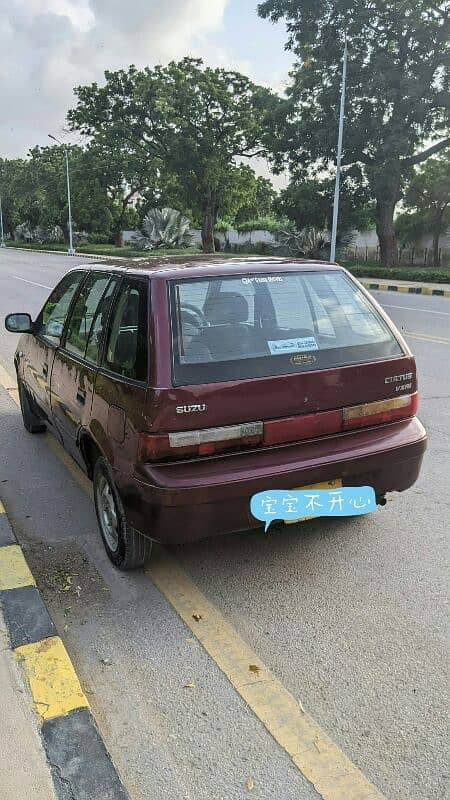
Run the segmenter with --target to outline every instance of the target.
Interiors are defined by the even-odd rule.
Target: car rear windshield
[[[173,385],[199,384],[278,375],[350,365],[402,355],[403,351],[390,329],[367,298],[345,273],[337,271],[303,272],[240,275],[173,281],[170,286],[170,296],[173,345]]]

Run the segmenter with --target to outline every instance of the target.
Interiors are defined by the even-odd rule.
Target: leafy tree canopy
[[[407,183],[403,200],[403,204],[409,213],[403,215],[397,223],[397,230],[401,231],[406,239],[412,241],[428,230],[433,234],[433,258],[435,267],[439,265],[439,245],[440,237],[450,225],[450,149],[438,157],[430,158],[427,162],[416,170]]]
[[[27,222],[31,227],[40,226],[47,228],[58,225],[62,228],[66,237],[68,232],[68,210],[64,146],[33,147],[27,159],[2,162],[1,188],[6,200],[6,220],[8,232],[12,233],[17,224]],[[72,216],[75,227],[88,231],[108,230],[112,220],[109,200],[98,169],[94,171],[92,154],[75,145],[68,149],[70,166],[71,184]]]
[[[68,114],[69,124],[102,145],[146,160],[155,158],[163,169],[175,176],[186,195],[194,197],[202,212],[202,231],[204,250],[214,250],[213,233],[214,223],[221,208],[223,182],[228,180],[236,159],[265,154],[262,138],[265,117],[269,108],[273,109],[277,102],[276,96],[239,73],[205,67],[200,59],[186,58],[177,63],[140,70],[133,66],[126,70],[105,73],[106,82],[102,87],[97,84],[77,88],[78,105]]]
[[[335,158],[341,79],[341,65],[346,31],[349,50],[344,165],[358,165],[362,170],[376,204],[376,221],[382,260],[386,263],[395,258],[396,245],[393,221],[395,206],[401,196],[403,182],[413,167],[450,144],[449,127],[450,108],[449,75],[450,37],[450,2],[426,0],[266,0],[258,6],[260,15],[275,21],[283,18],[287,21],[288,46],[298,56],[288,99],[272,118],[272,145],[280,164],[286,160],[294,170],[316,167],[328,169]]]
[[[314,227],[322,231],[331,230],[334,196],[334,180],[330,178],[305,178],[292,181],[287,188],[281,191],[274,204],[275,209],[281,214],[286,216],[295,223],[298,230],[310,227]],[[344,173],[341,179],[340,228],[341,232],[348,232],[356,229],[365,230],[373,226],[373,208],[370,202],[368,189],[363,183],[358,171],[353,169]]]
[[[264,216],[270,213],[276,196],[276,192],[270,180],[256,175],[250,165],[238,164],[232,164],[223,171],[221,180],[216,191],[216,200],[220,215],[221,223],[227,223],[228,227],[238,226],[248,220]],[[160,180],[161,192],[159,204],[167,205],[182,209],[190,218],[195,225],[202,225],[203,215],[203,206],[202,199],[195,190],[195,185],[190,181],[181,182],[173,176],[166,175]]]
[[[24,168],[26,162],[22,159],[0,159],[0,189],[2,201],[2,209],[4,230],[5,234],[12,235],[14,230],[22,221],[19,205],[21,198],[20,186]]]

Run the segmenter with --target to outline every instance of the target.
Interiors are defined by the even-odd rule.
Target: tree
[[[195,197],[202,213],[202,241],[205,252],[214,252],[214,224],[220,209],[222,184],[237,159],[264,154],[262,139],[264,120],[269,107],[273,107],[277,99],[270,91],[256,85],[240,73],[204,67],[201,59],[185,58],[177,63],[138,70],[132,65],[127,71],[105,72],[106,84],[100,88],[96,83],[74,89],[78,99],[77,107],[68,113],[69,124],[101,145],[109,146],[113,141],[116,150],[146,159],[156,159],[163,169],[174,175],[186,194]]]
[[[0,194],[2,201],[2,205],[3,223],[5,235],[12,236],[15,228],[22,222],[21,209],[22,194],[20,189],[22,181],[22,177],[26,162],[22,159],[0,159]]]
[[[13,178],[10,183],[10,189],[14,196],[15,216],[20,223],[28,222],[32,228],[39,226],[47,229],[59,224],[68,242],[68,208],[64,148],[58,145],[54,146],[32,148],[27,159],[23,160],[12,172]],[[69,150],[69,159],[71,183],[72,216],[75,226],[88,232],[109,230],[111,217],[106,190],[92,168],[92,158],[81,147],[71,146]]]
[[[396,262],[397,252],[394,219],[395,207],[401,196],[403,184],[414,166],[423,162],[450,144],[449,126],[450,104],[449,89],[450,3],[430,0],[317,0],[266,0],[258,6],[260,15],[275,21],[285,17],[289,36],[287,46],[298,56],[288,98],[272,119],[273,148],[281,165],[283,158],[294,168],[317,166],[327,171],[335,158],[344,37],[347,30],[349,53],[345,140],[343,164],[360,166],[376,204],[375,213],[382,264]]]
[[[216,204],[221,220],[232,226],[237,226],[246,221],[270,214],[276,192],[270,180],[256,175],[250,166],[242,164],[231,164],[228,168],[223,170],[220,183],[216,195]],[[157,204],[177,208],[189,216],[194,224],[201,226],[203,219],[203,206],[201,198],[190,181],[181,182],[175,176],[167,174],[160,174],[158,190],[161,194]],[[146,200],[146,207],[153,205]],[[218,221],[216,213],[214,222]]]
[[[135,228],[139,223],[139,215],[134,207],[141,202],[144,194],[150,207],[156,205],[158,178],[158,166],[154,159],[143,159],[141,153],[128,152],[115,146],[114,142],[99,142],[94,139],[85,151],[84,164],[89,171],[91,180],[95,178],[104,191],[110,218],[109,230],[113,236],[117,244],[121,245],[121,233],[125,227]]]
[[[298,179],[294,178],[286,188],[281,191],[274,204],[275,210],[295,223],[298,230],[310,227],[314,227],[322,231],[331,231],[334,195],[334,180],[328,177],[321,179],[314,178]],[[367,230],[373,223],[373,209],[370,202],[367,186],[363,185],[358,170],[356,177],[349,171],[341,178],[341,199],[339,213],[339,228],[341,232],[347,233],[356,229]]]
[[[86,149],[73,146],[69,147],[72,211],[73,221],[79,229],[113,235],[118,242],[123,226],[136,227],[140,218],[133,206],[144,191],[148,201],[155,205],[155,195],[158,177],[155,164],[125,154],[103,149],[92,142]],[[2,195],[5,231],[12,234],[17,225],[27,221],[32,228],[39,226],[45,229],[59,224],[68,237],[67,223],[68,215],[64,150],[61,146],[33,147],[26,159],[0,160],[0,191]]]
[[[416,171],[407,184],[403,202],[406,209],[413,212],[414,217],[419,218],[422,228],[431,230],[433,238],[433,260],[434,266],[439,266],[439,247],[440,237],[450,225],[450,150],[440,157],[431,159]]]
[[[267,178],[260,176],[256,176],[252,169],[247,165],[240,167],[240,176],[241,180],[237,182],[235,194],[236,198],[233,209],[229,215],[232,224],[238,226],[246,222],[271,215],[277,194],[271,181]],[[222,213],[226,219],[227,215]]]

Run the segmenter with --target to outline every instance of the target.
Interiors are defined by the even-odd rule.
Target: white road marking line
[[[45,285],[16,276],[12,275],[11,277],[12,277],[17,280],[33,285],[50,290],[54,288],[49,286]]]
[[[428,342],[436,343],[441,344],[450,344],[450,339],[445,338],[441,337],[432,336],[420,333],[411,332],[406,330],[402,332],[404,336],[419,339]]]
[[[426,313],[437,314],[441,315],[450,316],[450,313],[448,312],[437,311],[420,308],[391,305],[381,303],[383,307],[388,308],[393,308],[403,310],[409,310],[422,313]]]

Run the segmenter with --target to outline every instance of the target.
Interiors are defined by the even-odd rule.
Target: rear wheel
[[[149,559],[152,547],[152,541],[131,527],[127,522],[122,502],[114,482],[109,464],[104,457],[99,457],[95,464],[93,476],[94,499],[97,518],[104,545],[109,558],[115,566],[122,570],[129,570],[144,566]]]
[[[35,410],[34,405],[22,381],[18,378],[18,390],[23,421],[24,426],[27,431],[32,434],[41,433],[46,430],[46,426],[41,417],[38,416]]]

